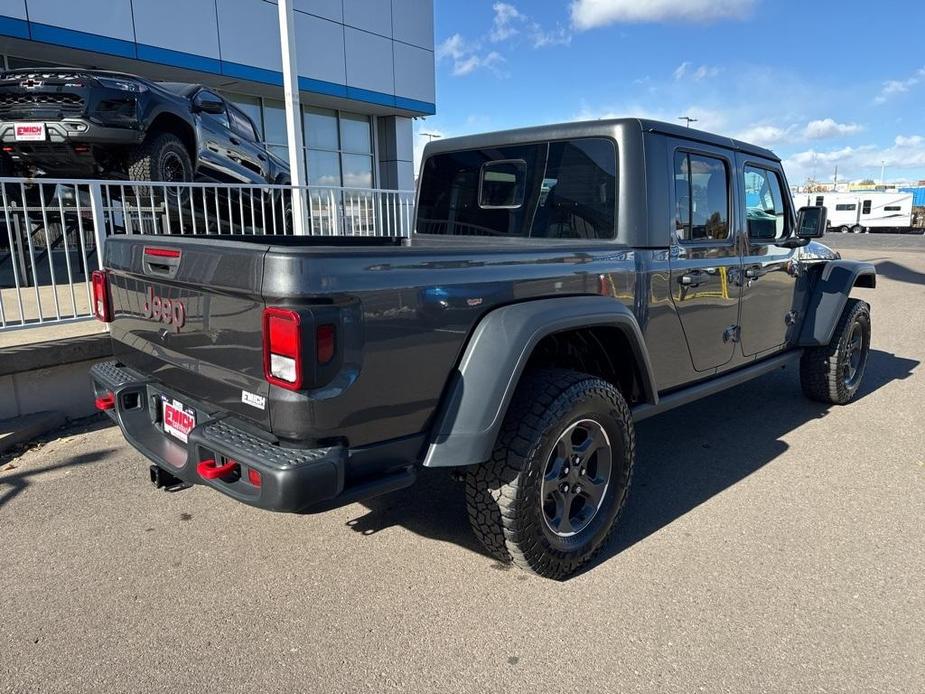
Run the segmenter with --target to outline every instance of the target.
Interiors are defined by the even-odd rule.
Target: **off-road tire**
[[[189,182],[193,180],[194,172],[189,153],[180,138],[171,133],[165,132],[151,134],[139,145],[128,152],[127,172],[130,180],[135,181],[166,181],[169,177],[165,175],[165,166],[168,160],[178,163],[183,169],[182,177],[171,182]]]
[[[635,460],[635,431],[629,407],[614,385],[595,377],[570,370],[545,369],[525,373],[510,405],[490,461],[468,468],[466,475],[466,496],[470,523],[476,536],[495,558],[545,577],[563,579],[573,574],[596,555],[611,539],[626,502]],[[560,437],[574,422],[593,420],[602,426],[611,444],[612,458],[610,480],[596,514],[586,527],[569,538],[557,537],[548,526],[540,499],[542,481],[553,449]]]
[[[800,374],[802,390],[809,399],[825,403],[844,405],[851,401],[859,389],[868,360],[871,334],[871,322],[869,305],[857,299],[849,299],[838,322],[830,343],[824,346],[806,349],[801,358]],[[856,323],[861,332],[862,350],[857,378],[849,383],[845,377],[847,363],[850,356],[850,342]]]

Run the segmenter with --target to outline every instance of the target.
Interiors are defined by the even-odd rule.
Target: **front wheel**
[[[131,181],[145,181],[180,184],[192,182],[194,175],[193,166],[189,153],[180,138],[171,133],[162,132],[149,134],[142,144],[132,149],[128,154],[127,169],[128,176]],[[167,185],[154,187],[154,194],[158,197],[162,195],[173,203],[183,203],[188,198],[190,191],[181,187],[174,187]],[[139,186],[136,193],[141,196],[150,196],[152,192],[148,187]]]
[[[855,225],[852,229],[852,233],[859,234],[865,233],[866,231],[865,227],[864,227],[860,225]]]
[[[871,323],[869,307],[866,303],[856,299],[849,299],[832,337],[829,345],[807,349],[802,355],[800,368],[801,386],[806,396],[820,402],[843,405],[851,401],[858,391],[868,362],[871,333]]]
[[[635,459],[635,433],[629,408],[616,387],[598,378],[568,370],[539,370],[525,375],[509,408],[490,462],[469,468],[466,480],[468,514],[475,535],[496,558],[548,578],[563,579],[573,574],[609,542],[627,498]]]

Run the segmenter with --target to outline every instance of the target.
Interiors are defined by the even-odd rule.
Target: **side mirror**
[[[817,206],[819,207],[804,207],[799,210],[797,219],[796,236],[799,239],[812,239],[824,237],[827,224],[827,207]]]
[[[196,112],[202,112],[215,115],[222,114],[225,110],[225,106],[223,102],[203,97],[200,95],[195,98],[193,104],[193,110]]]

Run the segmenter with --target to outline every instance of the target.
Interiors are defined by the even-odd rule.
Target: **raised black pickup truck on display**
[[[159,485],[201,483],[252,506],[301,513],[331,507],[411,485],[420,466],[463,473],[472,528],[491,554],[544,576],[564,578],[583,566],[611,537],[626,500],[635,460],[635,422],[782,367],[798,366],[804,394],[826,403],[847,404],[858,390],[867,362],[871,331],[869,306],[848,296],[854,287],[875,287],[875,269],[867,264],[847,261],[815,241],[826,229],[825,208],[794,209],[780,161],[772,152],[742,142],[655,122],[627,119],[534,128],[441,141],[427,145],[422,166],[415,233],[411,239],[249,237],[236,240],[139,236],[108,239],[105,270],[93,278],[97,314],[110,325],[117,360],[92,369],[97,405],[118,423],[129,442],[153,461],[152,480]]]
[[[289,183],[289,167],[265,148],[249,116],[204,85],[152,81],[124,73],[66,68],[12,70],[0,75],[0,176],[35,176],[41,174],[58,177],[131,179],[137,181],[187,182],[195,180],[236,184]]]

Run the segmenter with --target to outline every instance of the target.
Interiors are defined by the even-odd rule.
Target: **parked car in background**
[[[234,184],[289,183],[288,165],[268,151],[249,116],[204,85],[158,82],[123,73],[65,68],[13,70],[0,75],[0,175],[6,176],[128,179],[139,181],[187,182],[195,180]]]

